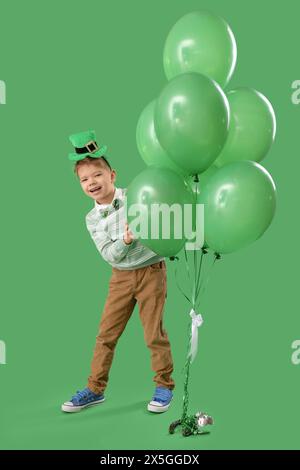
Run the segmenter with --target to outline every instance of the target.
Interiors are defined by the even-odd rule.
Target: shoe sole
[[[61,407],[61,410],[68,413],[74,413],[79,412],[86,408],[93,406],[98,405],[104,402],[105,400],[105,398],[102,399],[85,405],[77,406],[72,406],[64,405],[64,403]]]
[[[162,406],[158,406],[152,405],[149,403],[147,407],[148,411],[156,413],[161,413],[167,411],[170,405],[170,403],[167,405]]]

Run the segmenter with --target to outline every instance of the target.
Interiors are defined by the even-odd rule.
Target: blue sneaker
[[[61,407],[62,411],[67,412],[78,412],[85,408],[90,406],[95,405],[102,403],[105,399],[103,394],[96,394],[89,389],[90,388],[86,388],[81,391],[77,391],[77,393],[72,397],[70,401],[64,402]]]
[[[171,390],[165,387],[161,386],[157,386],[151,401],[149,402],[148,407],[148,411],[159,413],[167,411],[170,405],[170,403],[173,397],[173,394]]]

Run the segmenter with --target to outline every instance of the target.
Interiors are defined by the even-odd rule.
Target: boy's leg
[[[115,347],[120,336],[124,330],[127,323],[134,309],[136,302],[134,295],[134,271],[123,271],[113,268],[109,286],[108,296],[105,303],[99,327],[99,332],[96,338],[96,343],[93,357],[91,365],[91,373],[88,379],[88,385],[89,389],[98,394],[103,392],[107,385],[109,376],[109,372],[113,359]]]
[[[153,381],[159,386],[164,386],[172,390],[176,387],[171,375],[173,371],[173,362],[170,343],[166,331],[163,327],[163,316],[165,301],[167,294],[167,289],[166,266],[165,261],[159,262],[141,269],[137,270],[137,288],[135,296],[138,302],[140,318],[144,329],[144,337],[147,345],[151,352],[151,360],[152,370],[156,372]]]

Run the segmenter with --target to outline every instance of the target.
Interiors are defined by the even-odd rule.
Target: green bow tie
[[[105,218],[112,212],[119,209],[120,207],[121,202],[117,197],[112,203],[112,204],[108,206],[109,207],[103,210],[100,210],[101,216],[103,218]]]

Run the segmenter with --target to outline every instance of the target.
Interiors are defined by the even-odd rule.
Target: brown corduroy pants
[[[173,363],[170,344],[166,331],[163,327],[163,314],[165,301],[167,294],[166,264],[164,260],[145,267],[132,270],[120,270],[113,267],[109,286],[109,290],[102,315],[91,365],[91,373],[88,379],[88,387],[95,393],[102,393],[107,385],[115,348],[118,340],[124,330],[136,304],[138,301],[139,313],[144,331],[144,338],[147,346],[151,352],[151,363],[152,369],[155,373],[153,380],[157,385],[166,387],[172,390],[176,386],[171,376],[173,369]]]

